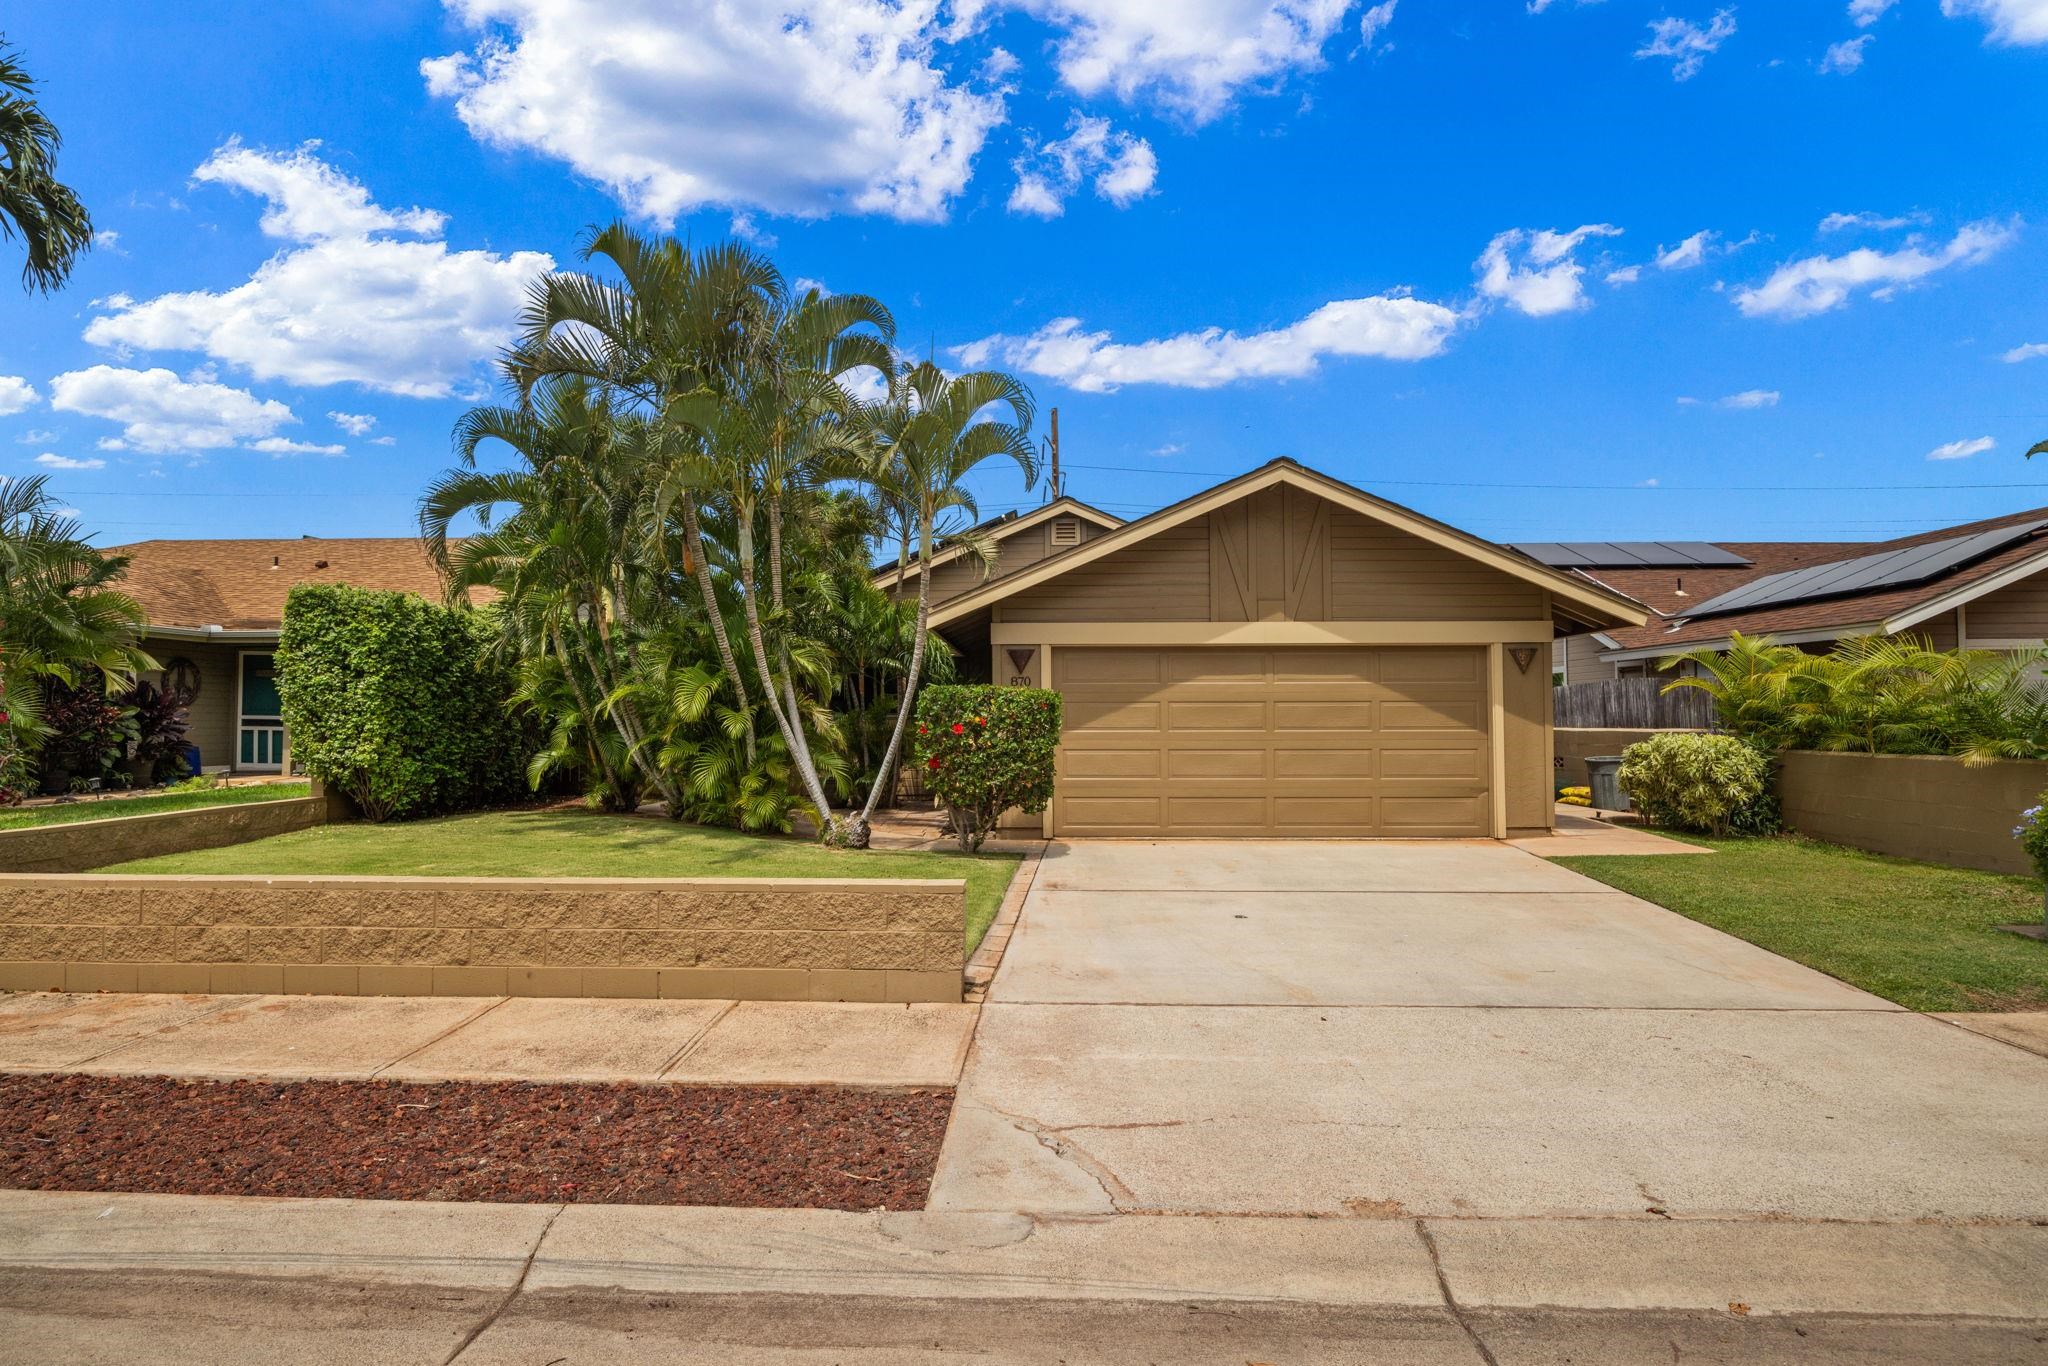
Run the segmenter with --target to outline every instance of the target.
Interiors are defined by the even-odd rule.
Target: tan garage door
[[[1054,808],[1054,831],[1060,835],[1209,837],[1480,836],[1489,833],[1486,654],[1472,648],[1090,649],[1059,647],[1052,651],[1054,685],[1064,696],[1065,725]]]

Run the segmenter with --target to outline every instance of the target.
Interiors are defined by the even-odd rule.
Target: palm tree
[[[2025,454],[2026,458],[2031,459],[2034,455],[2048,454],[2048,440],[2044,440],[2034,444]]]
[[[24,286],[47,293],[63,285],[78,255],[91,247],[93,230],[89,214],[74,192],[55,178],[55,162],[62,140],[59,130],[34,101],[35,83],[11,52],[0,47],[0,239],[21,238],[27,249]]]
[[[77,522],[49,496],[44,475],[0,481],[0,688],[4,688],[8,723],[27,743],[41,732],[38,722],[43,685],[77,686],[93,671],[110,676],[157,669],[158,663],[136,643],[147,622],[135,601],[112,586],[127,569],[127,557],[106,555],[83,539]]]
[[[1005,457],[1017,463],[1028,486],[1036,485],[1037,453],[1028,436],[1035,409],[1029,389],[1013,376],[991,370],[949,376],[933,362],[906,363],[892,377],[889,399],[873,417],[884,446],[870,475],[887,496],[913,515],[919,583],[911,659],[904,679],[895,726],[863,808],[851,824],[858,844],[865,845],[868,826],[899,756],[924,666],[930,618],[930,589],[938,519],[945,509],[962,508],[972,515],[974,503],[964,485],[968,474],[986,460]],[[1014,421],[1004,422],[982,414],[995,405],[1007,407]]]

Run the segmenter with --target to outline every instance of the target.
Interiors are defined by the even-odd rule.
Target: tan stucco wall
[[[156,877],[83,874],[68,877],[0,874],[0,989],[307,992],[320,994],[609,996],[958,1002],[964,966],[965,882],[955,880],[579,879]]]
[[[1506,767],[1506,818],[1509,831],[1547,829],[1554,823],[1555,807],[1552,780],[1552,693],[1547,642],[1531,642],[1524,646],[1509,646],[1503,666]],[[1519,647],[1531,652],[1528,670],[1517,667],[1512,652]]]
[[[235,736],[239,712],[238,645],[150,639],[143,640],[144,648],[164,666],[181,657],[192,661],[199,669],[202,681],[199,695],[189,709],[188,740],[200,747],[203,765],[210,769],[229,767],[234,760]],[[152,683],[163,684],[163,673],[146,675]]]
[[[323,824],[330,819],[330,802],[324,797],[304,797],[0,831],[0,873],[73,873],[133,860],[246,843]]]
[[[2048,782],[2048,762],[2004,761],[1973,769],[1949,757],[1841,754],[1795,751],[1782,755],[1779,786],[1786,827],[1814,838],[1882,853],[1953,866],[2016,874],[2031,873],[2031,865],[2011,833],[2021,811],[2036,804]]]
[[[1616,728],[1579,728],[1561,727],[1554,730],[1552,779],[1555,787],[1584,786],[1590,784],[1585,759],[1595,756],[1620,756],[1630,745],[1660,734],[1675,733],[1705,733],[1697,731]]]

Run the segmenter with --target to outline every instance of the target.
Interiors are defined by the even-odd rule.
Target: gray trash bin
[[[1623,761],[1621,756],[1589,757],[1585,761],[1588,769],[1592,803],[1595,808],[1610,811],[1631,811],[1628,796],[1620,786],[1618,771]]]

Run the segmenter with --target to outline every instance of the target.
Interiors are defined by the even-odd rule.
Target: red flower
[[[965,728],[963,724],[955,722],[951,727],[952,733],[956,735],[964,734]]]
[[[985,727],[987,723],[986,717],[977,716],[975,719],[978,724]]]
[[[921,723],[918,728],[918,734],[923,735],[928,733],[928,728]]]
[[[941,766],[941,762],[939,758],[935,756],[928,759],[928,769],[932,770],[936,770]]]

